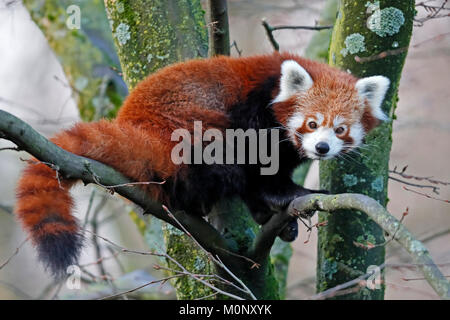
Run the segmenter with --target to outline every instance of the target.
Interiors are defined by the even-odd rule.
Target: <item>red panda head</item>
[[[350,151],[361,144],[365,135],[382,121],[390,119],[381,111],[381,106],[390,83],[389,79],[383,76],[375,76],[364,78],[358,80],[343,73],[329,67],[325,67],[319,72],[315,72],[313,80],[308,72],[294,60],[285,60],[281,67],[280,89],[273,102],[273,106],[277,119],[288,132],[290,140],[298,148],[302,155],[312,159],[330,159],[342,153]]]

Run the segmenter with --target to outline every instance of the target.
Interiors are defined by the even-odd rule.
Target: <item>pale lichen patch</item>
[[[130,29],[129,25],[128,25],[124,23],[120,23],[116,29],[114,36],[116,37],[119,44],[122,45],[126,44],[127,42],[131,37],[131,35],[129,29]]]
[[[344,42],[345,46],[340,52],[344,57],[349,53],[351,54],[355,54],[357,53],[366,51],[365,43],[365,39],[364,36],[359,33],[354,33],[347,36]]]
[[[343,179],[343,181],[344,185],[349,187],[353,186],[357,184],[358,180],[356,176],[351,174],[344,174]]]
[[[180,236],[184,235],[184,232],[180,230],[169,224],[165,224],[165,230],[171,234],[171,235]]]
[[[405,22],[404,15],[402,11],[394,7],[390,7],[380,10],[375,10],[373,14],[367,19],[367,28],[381,37],[391,36],[399,32],[400,28]]]
[[[205,270],[207,266],[204,260],[200,257],[196,257],[196,258],[193,265],[195,270],[197,271],[201,271]]]
[[[370,13],[374,12],[375,11],[380,9],[380,5],[379,1],[374,1],[373,3],[369,1],[365,4],[365,7],[367,7],[367,12]]]
[[[382,176],[378,176],[371,184],[372,189],[379,192],[383,191],[384,185],[384,181]]]

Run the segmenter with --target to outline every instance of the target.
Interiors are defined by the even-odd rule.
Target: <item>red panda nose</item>
[[[330,149],[329,145],[325,142],[320,142],[316,144],[315,148],[318,153],[324,155],[322,154],[326,154]]]

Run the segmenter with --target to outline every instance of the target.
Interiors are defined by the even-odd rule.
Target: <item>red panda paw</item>
[[[295,218],[293,218],[288,224],[281,232],[279,235],[280,239],[286,242],[291,242],[295,240],[297,238],[298,234],[298,226],[297,219]]]

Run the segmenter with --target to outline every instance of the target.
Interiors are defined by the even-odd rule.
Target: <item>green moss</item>
[[[122,67],[128,86],[132,88],[139,82],[142,77],[167,65],[175,62],[206,55],[207,50],[206,31],[199,0],[191,1],[179,1],[175,3],[158,0],[152,1],[151,5],[143,1],[132,1],[123,2],[123,10],[118,10],[115,1],[106,0],[107,11],[112,27],[116,32],[115,40],[117,44]],[[142,67],[135,68],[139,62]]]
[[[239,278],[244,281],[256,296],[261,299],[279,299],[284,293],[286,282],[286,273],[291,251],[289,244],[283,244],[278,242],[270,259],[261,262],[261,267],[250,269],[251,265],[245,265],[241,268],[233,271]],[[238,197],[230,200],[223,200],[216,204],[208,218],[211,224],[216,227],[223,236],[229,240],[229,245],[234,246],[235,249],[243,254],[250,248],[256,235],[259,230],[259,226],[254,222],[248,209]],[[218,269],[217,271],[224,277],[223,270]]]
[[[334,30],[329,55],[329,64],[350,72],[357,77],[363,77],[382,74],[390,78],[391,85],[382,107],[388,115],[394,112],[397,99],[397,88],[406,53],[366,62],[358,63],[350,53],[348,48],[352,38],[357,44],[352,50],[360,56],[370,57],[391,49],[394,41],[400,47],[407,47],[410,41],[414,10],[414,1],[410,0],[402,2],[391,0],[383,0],[371,2],[341,0],[338,17]],[[359,240],[363,243],[382,243],[384,239],[382,230],[363,213],[340,210],[331,214],[320,212],[319,221],[327,221],[327,225],[319,229],[318,254],[317,289],[324,290],[353,279],[353,275],[344,270],[339,269],[333,275],[333,279],[329,279],[329,260],[347,265],[350,269],[365,272],[369,265],[381,265],[384,261],[384,247],[379,247],[369,250],[355,246],[353,242]],[[321,187],[327,189],[332,193],[354,192],[369,195],[385,206],[387,199],[387,186],[389,159],[391,144],[392,122],[386,122],[366,136],[366,146],[357,153],[348,154],[351,160],[346,159],[323,161],[320,165],[320,175]],[[405,17],[397,33],[394,25],[390,30],[388,24],[384,23],[384,32],[393,38],[388,41],[376,33],[374,24],[371,31],[365,22],[383,7],[388,8],[396,5]],[[340,298],[383,299],[383,289],[347,295]],[[385,10],[383,16],[388,12],[398,16],[397,26],[401,21],[399,15],[391,10]],[[365,51],[361,51],[363,43]],[[336,238],[336,234],[343,238]]]
[[[272,246],[270,255],[272,266],[273,264],[275,278],[277,279],[278,289],[279,295],[281,299],[284,299],[286,294],[286,289],[288,270],[290,260],[292,256],[293,250],[291,244],[283,241],[277,237],[273,246]]]
[[[165,235],[166,252],[188,270],[196,274],[212,274],[214,271],[212,266],[208,261],[206,254],[194,244],[190,238],[183,234],[179,234],[176,232],[170,232]],[[205,285],[190,277],[181,277],[170,281],[176,290],[177,299],[190,300],[209,295],[215,292]],[[169,268],[179,270],[179,266],[170,260],[166,262]]]

